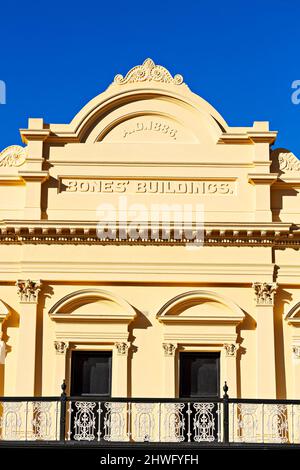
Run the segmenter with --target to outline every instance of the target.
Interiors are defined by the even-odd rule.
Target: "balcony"
[[[113,447],[117,445],[127,447],[146,445],[166,445],[171,447],[202,446],[269,446],[300,447],[300,400],[231,399],[227,393],[227,385],[222,399],[199,399],[195,400],[175,399],[113,398],[102,400],[97,397],[79,398],[66,396],[64,389],[60,397],[3,397],[0,401],[0,447],[29,445],[33,447],[41,444],[62,446],[87,445]]]

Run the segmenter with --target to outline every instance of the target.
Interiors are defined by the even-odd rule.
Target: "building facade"
[[[25,146],[10,146],[0,153],[0,300],[1,343],[0,396],[58,396],[64,378],[68,395],[115,397],[170,398],[220,397],[226,380],[231,398],[300,399],[300,204],[300,161],[287,149],[273,149],[277,133],[269,130],[268,122],[254,122],[252,127],[230,127],[212,106],[189,89],[180,75],[172,76],[165,68],[148,59],[124,75],[117,75],[109,88],[89,102],[69,124],[47,124],[41,119],[29,119],[28,128],[20,131]]]

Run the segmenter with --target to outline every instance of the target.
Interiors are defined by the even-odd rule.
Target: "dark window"
[[[185,398],[197,398],[206,397],[219,398],[219,361],[220,357],[219,353],[206,353],[182,352],[180,355],[180,397]]]
[[[74,351],[72,354],[71,395],[76,396],[80,396],[95,395],[101,397],[110,397],[111,393],[111,375],[112,353],[110,352]]]

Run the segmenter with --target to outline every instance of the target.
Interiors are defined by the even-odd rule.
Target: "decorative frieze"
[[[292,347],[293,357],[296,359],[300,359],[300,345],[293,345]]]
[[[116,342],[115,345],[118,355],[127,355],[129,348],[129,344],[126,342]]]
[[[225,352],[227,357],[235,357],[237,349],[235,344],[224,344],[224,346]]]
[[[37,303],[38,299],[38,296],[41,289],[41,281],[39,280],[32,280],[29,279],[25,280],[18,280],[15,285],[17,286],[17,293],[21,302],[26,303]]]
[[[254,282],[252,286],[254,289],[256,304],[256,305],[260,306],[262,305],[269,306],[273,306],[274,304],[274,298],[277,288],[277,283],[258,282]]]
[[[163,348],[165,357],[166,356],[175,356],[176,346],[175,344],[169,343],[163,343]]]
[[[55,341],[54,344],[55,349],[57,354],[64,354],[66,353],[69,346],[69,344],[68,342],[60,341]]]

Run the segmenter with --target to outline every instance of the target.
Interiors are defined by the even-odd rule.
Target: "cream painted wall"
[[[291,308],[300,301],[299,264],[299,204],[300,166],[296,157],[288,152],[269,152],[277,136],[266,122],[254,122],[252,127],[230,127],[214,108],[163,69],[162,79],[153,80],[148,74],[143,82],[132,72],[122,80],[118,79],[83,108],[69,124],[45,124],[42,119],[29,119],[28,129],[22,129],[21,134],[26,147],[10,147],[0,153],[0,297],[10,313],[0,313],[3,337],[7,350],[5,362],[0,371],[0,394],[11,395],[33,394],[51,395],[60,393],[59,385],[64,377],[70,383],[71,351],[75,349],[107,349],[113,351],[113,395],[151,397],[175,396],[178,391],[177,369],[180,350],[219,351],[221,355],[221,384],[227,379],[231,396],[256,397],[300,398],[300,386],[297,376],[299,358],[292,355],[293,346],[300,344],[296,312],[290,315]],[[147,233],[142,241],[113,239],[100,241],[96,233],[100,205],[105,203],[124,210],[124,199],[135,228],[139,221],[151,227],[150,212],[153,204],[165,206],[191,204],[191,223],[197,211],[203,210],[203,226],[204,246],[195,249],[185,246],[184,240],[164,239],[159,232],[153,241]],[[132,204],[141,204],[149,212],[134,217]],[[31,280],[34,293],[26,298],[26,285],[16,281]],[[172,310],[161,313],[163,306],[169,303]],[[177,216],[171,211],[168,217],[173,223]],[[118,211],[117,221],[124,216]]]

